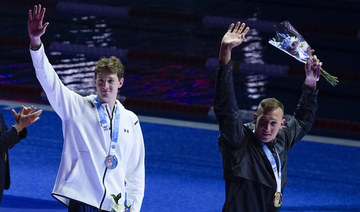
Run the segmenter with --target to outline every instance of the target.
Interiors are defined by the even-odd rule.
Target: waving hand
[[[28,33],[30,38],[30,42],[31,48],[37,49],[41,44],[41,36],[44,34],[49,23],[47,22],[43,25],[43,21],[46,9],[41,7],[40,3],[39,5],[34,5],[34,7],[33,11],[29,10],[28,23]]]
[[[236,26],[233,22],[229,27],[228,30],[224,36],[223,37],[221,42],[221,46],[219,58],[220,62],[226,64],[230,61],[231,57],[231,51],[233,47],[239,46],[245,39],[245,37],[251,28],[247,27],[245,29],[245,23],[236,22]]]

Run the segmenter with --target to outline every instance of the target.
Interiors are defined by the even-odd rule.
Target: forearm
[[[318,91],[317,89],[313,87],[309,87],[308,85],[304,84],[302,88],[302,95],[299,101],[297,108],[295,112],[295,117],[302,122],[309,124],[313,125],[311,124],[315,121],[315,117],[317,109],[317,95]]]
[[[221,44],[219,55],[219,60],[220,64],[227,65],[231,60],[231,50],[232,50],[230,46],[225,44]]]
[[[51,105],[59,116],[62,118],[71,117],[80,111],[73,110],[80,108],[83,103],[79,97],[81,96],[67,88],[62,82],[52,66],[49,61],[45,53],[44,47],[42,44],[38,50],[30,50],[30,52],[33,63],[34,69],[35,67],[36,76],[44,91]],[[80,107],[73,107],[73,105],[77,105]]]
[[[62,93],[61,90],[61,82],[52,66],[51,65],[45,53],[44,46],[40,45],[39,49],[35,50],[30,49],[30,53],[32,60],[34,68],[35,68],[36,76],[43,89],[44,90],[51,105],[58,105],[54,102],[56,101],[61,101],[60,96],[57,94]]]
[[[134,145],[133,149],[131,153],[131,157],[128,159],[129,163],[127,165],[128,168],[126,172],[126,188],[128,203],[131,207],[131,211],[136,212],[140,211],[143,199],[145,187],[145,150],[143,137],[141,128],[140,123],[136,120],[135,129],[135,133],[136,137],[134,140]]]
[[[138,168],[143,169],[138,171],[141,171],[137,173],[136,176],[132,176],[131,180],[127,180],[126,182],[127,202],[128,205],[131,205],[131,211],[137,212],[140,211],[143,199],[145,186],[145,179],[144,166]]]
[[[237,102],[235,94],[233,79],[232,65],[231,62],[226,65],[220,65],[217,74],[215,89],[214,106],[214,110],[219,126],[220,134],[229,144],[233,146],[237,146],[242,139],[242,123],[240,112]]]
[[[306,78],[304,82],[304,86],[305,85],[309,88],[314,91],[316,90],[316,80],[312,79],[310,79]]]
[[[26,128],[23,132],[22,130],[19,134],[17,131],[14,127],[10,127],[4,132],[0,135],[0,143],[1,149],[7,149],[12,147],[18,143],[22,138],[26,137]]]
[[[233,80],[232,63],[231,64],[230,62],[225,65],[220,63],[217,71],[215,87],[214,106],[215,113],[219,115],[225,113],[233,113],[238,110],[238,105],[237,105],[235,93]]]

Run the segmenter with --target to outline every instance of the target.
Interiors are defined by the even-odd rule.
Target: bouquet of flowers
[[[312,61],[313,57],[311,52],[311,48],[309,45],[304,39],[288,21],[285,21],[275,25],[276,34],[275,37],[269,40],[269,43],[277,48],[290,55],[302,63],[306,63],[306,62],[309,57]],[[323,69],[318,71],[318,80],[321,74],[333,87],[339,82],[337,77],[331,75]]]
[[[119,204],[119,200],[120,200],[122,196],[120,192],[118,195],[112,194],[111,195],[113,198],[113,204],[111,212],[130,212],[131,206]]]

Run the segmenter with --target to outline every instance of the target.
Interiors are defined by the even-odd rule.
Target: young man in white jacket
[[[145,153],[142,133],[137,116],[132,112],[126,109],[117,99],[118,89],[122,87],[124,80],[123,76],[124,68],[119,59],[113,57],[100,59],[95,68],[95,82],[97,94],[84,97],[69,89],[63,84],[49,62],[42,44],[41,39],[49,23],[42,24],[45,13],[45,8],[41,8],[41,5],[35,5],[33,11],[29,10],[28,29],[30,40],[30,52],[37,77],[51,105],[62,120],[64,142],[60,166],[52,194],[55,198],[67,206],[70,211],[110,211],[114,208],[113,195],[122,194],[117,207],[123,207],[126,192],[126,205],[131,205],[131,211],[136,212],[140,211],[144,193],[145,181],[145,174],[144,161]]]

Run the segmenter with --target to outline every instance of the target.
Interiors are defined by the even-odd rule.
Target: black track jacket
[[[243,124],[240,114],[235,95],[233,79],[232,61],[225,65],[220,64],[217,73],[215,89],[214,105],[214,109],[219,126],[220,134],[218,139],[218,143],[222,156],[226,195],[226,199],[223,211],[246,212],[266,212],[279,211],[273,205],[274,194],[276,190],[276,181],[270,164],[263,150],[259,140],[255,136],[253,132],[255,125],[252,123]],[[274,148],[277,150],[280,156],[282,168],[282,190],[287,182],[286,166],[287,164],[288,152],[293,145],[302,139],[310,130],[315,119],[315,115],[317,108],[317,90],[313,91],[303,84],[301,97],[294,114],[279,131],[275,140],[267,145],[274,155]]]

